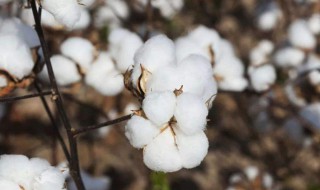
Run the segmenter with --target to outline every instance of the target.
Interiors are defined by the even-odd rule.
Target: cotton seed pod
[[[208,110],[205,104],[199,96],[194,95],[190,93],[183,93],[177,97],[177,104],[174,115],[177,121],[177,125],[180,130],[187,135],[191,135],[199,132],[205,129],[207,121],[206,118],[208,114]]]
[[[158,128],[148,120],[142,117],[134,115],[127,123],[127,124],[125,128],[126,132],[125,134],[126,136],[129,140],[131,145],[136,148],[142,148],[148,144],[160,133],[160,129]]]
[[[199,165],[207,154],[209,146],[209,143],[207,138],[204,132],[202,130],[198,133],[191,135],[186,135],[178,130],[175,130],[176,134],[176,142],[179,152],[181,159],[182,164],[184,168],[193,168]]]
[[[271,85],[273,85],[276,79],[276,74],[275,70],[273,66],[269,64],[265,64],[267,65],[262,65],[258,67],[249,67],[248,74],[249,72],[250,79],[253,89],[259,92],[264,91],[270,88]]]
[[[143,159],[146,166],[151,169],[155,171],[169,172],[173,172],[178,170],[182,168],[181,160],[175,141],[174,135],[169,126],[166,130],[165,130],[146,146],[143,151]]]
[[[158,127],[162,127],[164,124],[169,122],[169,121],[173,116],[176,104],[176,97],[174,93],[169,91],[165,92],[155,92],[147,93],[144,100],[143,99],[142,108],[146,115],[148,119],[155,123]]]

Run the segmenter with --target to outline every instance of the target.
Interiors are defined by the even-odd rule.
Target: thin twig
[[[126,115],[116,119],[105,122],[95,125],[84,128],[78,129],[73,131],[73,135],[76,136],[83,133],[88,132],[92,130],[98,129],[104,127],[106,127],[112,125],[128,120],[132,117],[132,114],[128,114],[130,115]]]
[[[78,149],[76,140],[72,134],[73,129],[68,118],[63,106],[63,102],[54,74],[51,62],[47,44],[46,42],[41,24],[40,16],[37,10],[36,0],[30,0],[33,14],[35,22],[35,29],[38,35],[42,49],[46,66],[47,66],[47,69],[53,94],[55,96],[53,99],[58,110],[61,119],[63,123],[66,130],[69,141],[70,153],[70,160],[69,165],[70,169],[70,173],[76,185],[78,190],[85,190],[85,188],[81,177],[80,170],[78,154]],[[41,5],[39,8],[41,11]]]
[[[48,116],[50,120],[59,142],[60,142],[62,149],[67,160],[70,161],[70,155],[68,151],[67,147],[61,134],[60,133],[58,126],[51,111],[45,98],[43,97],[45,96],[40,96],[40,98]],[[36,80],[34,83],[34,85],[35,87],[38,92],[41,93],[41,89]]]
[[[0,102],[11,102],[21,100],[33,98],[43,96],[51,95],[53,93],[50,91],[46,91],[44,92],[39,93],[35,94],[32,94],[20,96],[14,97],[8,97],[2,98],[1,97]]]

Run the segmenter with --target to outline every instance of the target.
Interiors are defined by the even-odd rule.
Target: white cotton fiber
[[[169,121],[173,116],[176,105],[176,98],[175,94],[171,91],[168,91],[164,92],[155,92],[147,93],[143,101],[142,106],[143,109],[148,119],[155,123],[158,127],[162,127],[164,124],[169,122]]]
[[[267,40],[261,40],[256,47],[254,47],[251,51],[249,56],[250,60],[250,64],[253,65],[257,66],[265,63],[268,61],[268,57],[272,52],[274,48],[274,44],[271,41]]]
[[[293,47],[287,47],[280,49],[276,52],[274,56],[274,60],[277,66],[282,67],[295,67],[301,64],[303,61],[305,57],[305,53],[301,50]]]
[[[205,87],[202,93],[202,101],[207,104],[209,108],[211,108],[213,100],[214,100],[217,94],[217,84],[214,78],[210,78],[212,79],[209,79],[205,85]]]
[[[153,37],[147,41],[145,43],[142,47],[139,48],[135,54],[134,59],[134,66],[132,76],[133,84],[136,85],[136,80],[140,77],[141,73],[140,65],[141,65],[146,69],[152,73],[158,69],[164,66],[169,65],[174,65],[176,61],[175,58],[175,47],[173,42],[164,35],[160,35]]]
[[[249,74],[251,83],[253,88],[257,91],[264,91],[268,89],[271,85],[273,85],[276,79],[276,74],[275,70],[273,66],[269,64],[268,64],[257,67],[249,67]]]
[[[278,6],[274,3],[270,3],[272,4],[268,5],[267,9],[260,14],[259,15],[257,20],[258,24],[258,28],[264,31],[268,31],[274,29],[278,23],[282,15],[282,13]]]
[[[210,60],[210,58],[206,51],[203,51],[202,47],[198,44],[186,37],[180,37],[175,41],[176,53],[177,61],[178,63],[188,56],[192,54],[202,55],[203,56]]]
[[[60,49],[62,54],[70,58],[80,65],[81,69],[83,69],[84,72],[89,69],[90,66],[94,58],[95,50],[95,49],[92,43],[88,40],[83,38],[77,37],[71,37],[62,43]]]
[[[137,116],[134,115],[127,123],[125,127],[125,134],[128,139],[129,140],[131,145],[136,148],[142,148],[148,144],[160,133],[160,129],[153,124],[148,120],[144,119],[143,117]]]
[[[316,45],[316,39],[308,27],[307,22],[303,20],[299,19],[297,20],[296,20],[289,26],[288,35],[289,40],[291,44],[299,48],[308,49],[313,49]]]
[[[178,149],[175,143],[174,136],[170,128],[168,128],[159,135],[149,144],[144,148],[143,155],[143,159],[146,166],[151,169],[155,171],[169,172],[173,172],[178,170],[182,168],[182,166],[181,159],[179,154]]]
[[[88,27],[91,21],[91,17],[89,11],[87,9],[83,8],[82,7],[80,13],[80,17],[79,19],[74,25],[72,29],[73,30],[80,30],[84,29]]]
[[[65,180],[61,172],[57,169],[53,167],[50,167],[34,179],[33,190],[63,190],[64,188],[64,184]]]
[[[81,14],[81,10],[80,6],[77,1],[78,0],[41,0],[40,2],[43,8],[52,14],[58,22],[69,28],[72,28],[79,19]]]
[[[317,70],[313,70],[315,71],[311,71],[308,75],[309,80],[312,85],[319,85],[320,83],[320,72]]]
[[[176,117],[178,127],[182,132],[188,135],[191,135],[199,132],[205,129],[207,121],[206,120],[207,114],[208,116],[208,111],[206,105],[205,105],[200,97],[192,94],[190,93],[183,93],[177,97],[177,104],[174,116]]]
[[[78,1],[86,7],[89,7],[93,5],[96,1],[97,0],[80,0]]]
[[[307,59],[306,63],[299,65],[298,69],[296,69],[300,72],[298,73],[301,73],[309,71],[316,69],[320,69],[320,57],[319,57],[315,54],[310,53],[307,58]]]
[[[250,181],[253,181],[258,176],[259,172],[258,168],[254,166],[247,166],[249,167],[245,168],[244,172]]]
[[[318,13],[316,13],[312,15],[308,20],[308,24],[310,31],[314,34],[320,34],[320,14]]]
[[[69,59],[61,55],[55,55],[50,58],[52,66],[55,76],[58,85],[64,86],[72,84],[81,80],[81,76],[79,73],[75,63]],[[48,74],[46,64],[39,76],[46,80],[49,81],[49,76]]]
[[[5,87],[8,85],[8,81],[6,77],[2,75],[0,75],[0,88]]]
[[[190,136],[176,130],[176,141],[181,159],[182,164],[184,168],[192,168],[198,166],[202,161],[207,154],[208,152],[209,143],[207,138],[204,132],[202,130],[198,133],[191,135]]]
[[[3,69],[7,71],[13,76],[19,79],[21,79],[31,74],[31,72],[34,66],[34,64],[30,50],[26,43],[16,36],[15,35],[7,34],[0,34],[0,45],[1,43],[0,50],[1,54],[0,55],[0,69]]]
[[[0,189],[7,190],[21,190],[21,189],[18,184],[4,178],[0,177]]]

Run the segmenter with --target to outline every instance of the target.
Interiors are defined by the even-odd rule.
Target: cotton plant
[[[186,36],[178,38],[175,43],[177,49],[176,54],[178,61],[182,60],[186,57],[192,54],[195,54],[203,56],[208,59],[212,63],[213,67],[213,74],[217,81],[219,89],[223,90],[234,91],[240,91],[244,90],[247,86],[247,81],[244,76],[245,69],[243,64],[241,60],[237,57],[232,44],[228,40],[221,38],[218,32],[213,29],[210,29],[204,26],[199,26],[189,32]]]
[[[39,158],[30,158],[30,159],[23,155],[0,155],[0,188],[8,190],[53,190],[51,189],[60,190],[66,190],[65,185],[65,179],[62,172],[58,169],[50,165],[46,160]]]
[[[172,19],[175,15],[179,13],[183,7],[184,5],[184,0],[155,0],[151,1],[151,6],[154,8],[158,9],[160,12],[161,16],[168,19]],[[143,10],[145,10],[148,4],[148,0],[138,0],[136,2],[138,9]]]
[[[159,35],[150,39],[135,53],[133,69],[128,71],[125,76],[125,81],[126,87],[136,95],[142,104],[142,109],[135,111],[133,116],[128,122],[126,126],[126,135],[132,146],[139,149],[143,149],[143,159],[146,166],[155,171],[172,172],[185,168],[192,168],[198,166],[204,158],[208,150],[208,139],[203,131],[206,126],[208,110],[216,94],[217,90],[216,84],[212,76],[213,74],[209,60],[199,55],[190,55],[181,61],[177,61],[175,52],[176,50],[174,43],[164,35]]]
[[[282,12],[278,5],[274,2],[270,2],[270,3],[266,5],[262,11],[258,14],[257,21],[257,25],[260,30],[267,31],[273,30],[277,25],[281,19],[282,17]]]
[[[95,18],[95,26],[99,28],[106,26],[113,29],[121,27],[122,23],[122,20],[128,19],[129,15],[129,8],[125,0],[103,0],[104,4],[98,8],[94,16]]]

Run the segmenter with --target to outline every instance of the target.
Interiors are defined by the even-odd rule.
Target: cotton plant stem
[[[80,134],[87,132],[104,127],[106,127],[112,125],[117,124],[121,122],[129,120],[132,116],[132,114],[128,114],[130,115],[127,115],[120,117],[116,119],[105,122],[95,125],[90,126],[85,128],[78,129],[73,131],[73,136],[75,137],[79,135]]]
[[[61,120],[66,130],[69,142],[70,154],[70,162],[69,160],[70,173],[76,185],[78,190],[85,190],[85,188],[81,176],[80,171],[77,142],[72,133],[74,130],[71,125],[63,106],[63,102],[53,71],[47,44],[46,42],[41,24],[40,16],[37,10],[36,0],[30,0],[33,14],[35,22],[35,29],[38,35],[42,49],[44,57],[45,63],[46,64],[52,90],[53,95],[53,99],[56,106]]]
[[[68,151],[68,149],[60,132],[57,124],[47,102],[47,101],[44,96],[40,96],[41,101],[51,122],[51,123],[56,134],[56,136],[61,145],[62,149],[67,160],[70,161],[70,155]],[[42,90],[41,89],[37,82],[35,80],[34,86],[35,84],[35,87],[39,94]]]
[[[14,97],[8,97],[0,98],[0,103],[5,102],[7,103],[10,102],[21,100],[33,98],[38,97],[50,95],[53,93],[50,91],[47,91],[43,92],[34,94],[26,95]]]

